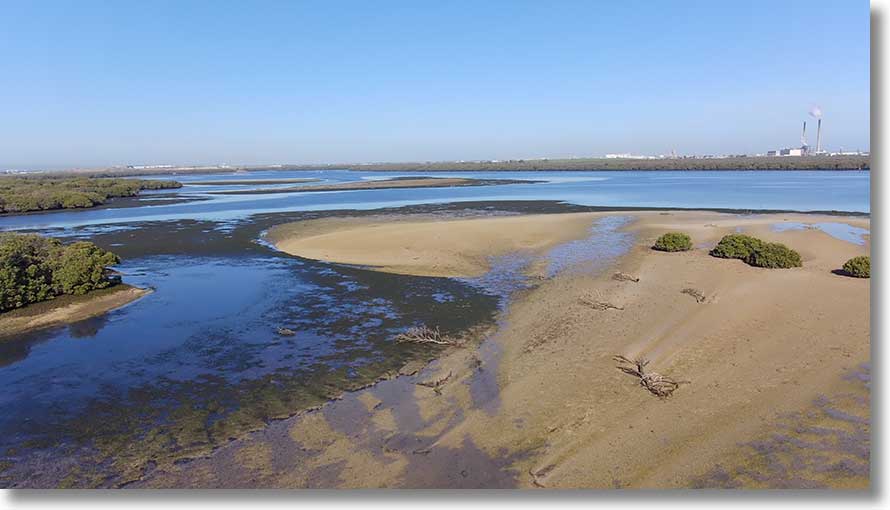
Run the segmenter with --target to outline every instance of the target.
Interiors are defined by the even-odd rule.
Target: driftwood
[[[436,329],[432,329],[425,326],[419,326],[410,328],[404,332],[399,334],[395,337],[395,341],[399,343],[412,343],[431,344],[447,346],[457,346],[462,343],[457,339],[441,334],[438,327]]]
[[[621,272],[616,272],[613,276],[613,280],[622,281],[640,282],[640,278]]]
[[[620,355],[615,355],[612,359],[620,364],[616,367],[623,372],[639,378],[641,386],[651,393],[663,399],[670,397],[681,384],[689,381],[677,381],[672,378],[653,372],[646,372],[645,367],[649,364],[649,360],[641,359],[632,360]]]
[[[597,300],[593,298],[588,296],[579,298],[579,302],[584,305],[597,310],[603,311],[612,309],[617,310],[624,310],[624,307],[620,307],[611,303]]]
[[[450,379],[453,373],[450,370],[449,373],[443,377],[439,379],[420,382],[416,382],[417,385],[427,387],[432,389],[437,395],[441,395],[441,387]]]
[[[277,329],[277,334],[283,336],[294,336],[297,334],[292,330],[287,328],[281,327]]]
[[[706,299],[705,295],[700,291],[696,289],[692,288],[685,288],[680,292],[691,296],[699,303],[703,303]]]
[[[547,488],[547,486],[539,479],[547,476],[556,466],[552,464],[540,469],[536,471],[532,468],[529,469],[529,474],[531,478],[532,483],[535,487],[542,488]]]

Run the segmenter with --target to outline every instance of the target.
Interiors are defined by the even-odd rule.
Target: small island
[[[72,176],[41,176],[35,177],[14,176],[0,178],[0,214],[8,213],[12,214],[62,209],[77,209],[94,207],[105,203],[112,198],[137,196],[141,191],[150,190],[176,189],[183,187],[180,182],[168,180],[153,180]]]
[[[441,178],[431,177],[396,177],[398,178],[332,184],[310,185],[281,188],[268,188],[209,192],[213,194],[226,195],[257,194],[292,193],[305,192],[338,191],[361,190],[398,189],[444,187],[484,186],[512,184],[529,184],[541,181],[508,179]]]
[[[59,240],[34,234],[0,233],[0,334],[0,341],[22,332],[83,319],[106,312],[130,302],[148,293],[150,291],[121,284],[120,276],[108,268],[120,262],[119,256],[102,249],[90,242],[78,241],[65,245]]]

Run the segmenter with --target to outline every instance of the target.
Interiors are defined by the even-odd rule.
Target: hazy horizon
[[[24,4],[0,6],[0,52],[9,78],[0,82],[4,122],[0,128],[0,168],[52,169],[128,165],[250,165],[596,157],[607,153],[658,154],[753,154],[800,144],[801,123],[807,120],[809,144],[815,147],[816,121],[806,113],[816,104],[824,111],[823,144],[828,150],[869,150],[869,4],[821,0],[744,3],[646,2],[607,3],[460,2],[441,5],[290,2],[263,2],[246,6],[225,2],[156,3],[111,6],[97,2]]]

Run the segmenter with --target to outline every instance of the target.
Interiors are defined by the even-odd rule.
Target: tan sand
[[[869,219],[791,215],[740,216],[705,212],[639,212],[630,228],[638,237],[634,248],[614,266],[602,274],[563,274],[522,295],[505,313],[500,329],[481,346],[453,349],[418,375],[416,381],[445,381],[434,391],[404,378],[384,383],[283,423],[287,433],[258,433],[224,448],[217,455],[153,477],[147,486],[191,486],[216,483],[284,487],[449,487],[646,488],[736,486],[750,487],[817,486],[860,488],[868,487],[868,394],[865,386],[846,376],[869,360],[869,281],[832,274],[850,257],[868,253],[869,248],[838,240],[816,230],[773,232],[770,225],[782,221],[836,221],[868,227]],[[387,270],[392,244],[413,257],[457,270],[456,261],[429,258],[426,244],[412,242],[420,235],[429,243],[448,233],[443,250],[469,239],[484,243],[472,256],[495,255],[514,245],[507,241],[488,242],[515,232],[548,228],[559,240],[579,236],[597,214],[438,222],[436,226],[407,222],[359,235],[362,229],[334,223],[333,232],[295,239],[319,250],[344,244],[343,251],[312,254],[332,260],[365,252]],[[781,270],[749,267],[741,261],[712,258],[706,253],[720,237],[739,228],[769,240],[782,242],[801,252],[805,267]],[[648,369],[686,381],[670,399],[661,400],[646,392],[633,378],[617,370],[613,355],[650,359]],[[226,461],[231,454],[269,451],[304,451],[290,462],[281,457],[275,467],[238,466]],[[672,229],[691,233],[697,248],[685,253],[659,253],[649,248],[657,236]],[[478,406],[473,385],[488,373],[496,375],[496,398]],[[584,299],[612,303],[617,309],[600,310],[584,304]],[[639,277],[639,282],[613,280],[614,270]],[[701,303],[681,291],[693,287],[706,297]],[[532,244],[539,248],[555,241],[537,233]],[[744,445],[754,440],[773,449],[763,453]],[[825,412],[830,406],[849,415]],[[555,228],[578,221],[577,228]]]
[[[214,186],[237,185],[254,185],[300,183],[316,182],[320,179],[312,178],[289,178],[285,179],[243,179],[221,180],[214,180],[187,182],[186,185],[193,186]]]
[[[561,243],[587,236],[594,217],[593,213],[555,214],[445,220],[394,221],[390,219],[320,220],[293,223],[271,229],[267,237],[279,249],[287,253],[305,258],[348,264],[366,266],[388,272],[413,275],[453,277],[469,277],[483,275],[489,268],[489,258],[519,251],[541,252]]]
[[[491,179],[487,180],[463,178],[452,178],[429,178],[372,180],[366,181],[291,187],[283,188],[221,191],[209,192],[215,194],[263,194],[309,192],[390,189],[412,188],[477,186],[531,182],[527,181],[503,179]]]
[[[31,331],[78,321],[99,315],[132,302],[151,292],[151,290],[138,288],[127,285],[118,285],[113,287],[92,292],[84,296],[61,296],[49,301],[33,304],[21,309],[10,311],[0,315],[0,341],[12,338],[16,335]]]

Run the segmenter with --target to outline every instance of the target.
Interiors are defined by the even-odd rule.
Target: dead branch
[[[611,303],[597,300],[591,297],[582,297],[578,299],[580,303],[593,309],[603,311],[612,309],[617,310],[624,310],[624,307],[620,307]]]
[[[692,288],[685,288],[680,292],[691,296],[695,299],[697,303],[703,303],[706,299],[705,295],[700,291],[696,289]]]
[[[419,326],[410,328],[404,332],[397,335],[394,340],[398,343],[414,343],[431,344],[449,346],[457,346],[462,343],[457,339],[441,334],[439,328],[433,329],[423,326]]]
[[[537,487],[542,488],[547,488],[547,486],[539,479],[547,476],[556,466],[554,464],[550,464],[536,471],[534,468],[530,468],[528,472],[531,478],[532,484]]]
[[[620,364],[616,368],[629,375],[639,378],[641,386],[654,395],[662,399],[670,397],[680,384],[689,381],[677,381],[672,378],[653,372],[646,372],[645,368],[649,363],[649,361],[641,358],[633,361],[621,355],[615,355],[612,359]]]
[[[613,280],[620,281],[624,281],[639,282],[640,280],[639,278],[622,272],[616,272],[613,276]]]
[[[441,387],[452,377],[452,373],[450,370],[447,375],[441,378],[436,380],[424,381],[416,383],[417,385],[427,387],[432,389],[437,395],[441,395]]]

